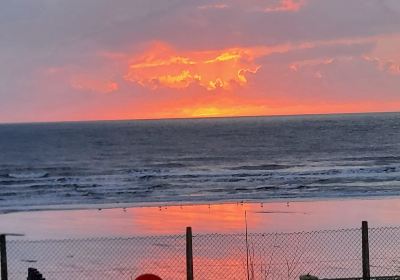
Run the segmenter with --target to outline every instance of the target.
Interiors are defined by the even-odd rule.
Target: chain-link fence
[[[192,235],[194,278],[200,280],[230,279],[251,280],[288,280],[297,279],[301,275],[309,273],[322,278],[359,278],[363,276],[362,263],[362,246],[361,229],[343,229],[322,231],[291,233],[275,233],[261,234],[257,233],[241,234],[220,234]],[[122,238],[103,238],[29,241],[25,240],[7,240],[8,280],[26,279],[28,267],[37,268],[47,280],[70,279],[84,280],[99,279],[134,279],[139,275],[145,273],[154,273],[166,280],[175,280],[186,279],[186,264],[187,256],[185,235]],[[371,277],[386,276],[395,276],[400,274],[400,227],[369,229],[369,238]]]
[[[36,267],[46,279],[80,279],[84,280],[101,279],[133,279],[142,273],[151,272],[162,276],[166,279],[184,279],[186,275],[186,263],[185,236],[171,236],[119,238],[103,238],[59,240],[27,241],[7,241],[9,280],[25,279],[28,267]]]
[[[385,227],[383,228],[375,228],[369,229],[369,238],[370,260],[370,264],[371,276],[384,276],[388,275],[391,276],[395,275],[400,276],[400,227]]]
[[[361,244],[360,237],[362,232],[358,229],[310,232],[282,234],[249,234],[246,241],[246,236],[242,234],[234,235],[200,235],[194,237],[193,244],[195,256],[194,265],[196,275],[203,279],[247,279],[247,275],[252,279],[282,279],[286,280],[297,279],[300,275],[309,273],[324,278],[359,277],[361,273]]]

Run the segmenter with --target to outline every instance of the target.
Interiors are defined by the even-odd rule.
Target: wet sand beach
[[[400,225],[400,198],[382,198],[380,199],[361,199],[306,201],[251,203],[231,203],[190,205],[138,207],[121,207],[121,205],[106,205],[93,209],[58,210],[23,212],[10,213],[0,215],[0,227],[3,232],[10,232],[24,234],[26,239],[51,239],[101,237],[121,237],[155,235],[183,234],[187,226],[192,226],[195,233],[243,233],[245,229],[244,213],[247,212],[249,232],[291,232],[346,228],[359,228],[362,220],[368,220],[371,227],[390,226]]]

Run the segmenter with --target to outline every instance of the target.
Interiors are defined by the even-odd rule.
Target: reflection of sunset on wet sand
[[[123,208],[83,210],[45,211],[22,213],[11,213],[0,216],[0,227],[5,231],[23,233],[27,234],[28,238],[54,238],[100,236],[122,236],[182,234],[187,226],[192,226],[195,233],[243,233],[245,229],[244,214],[247,210],[249,232],[288,232],[346,228],[359,228],[361,220],[368,220],[372,226],[378,226],[397,225],[400,221],[398,215],[400,208],[399,199],[376,199],[374,200],[344,200],[292,202],[245,203],[198,205]],[[20,221],[19,225],[14,224],[15,219]],[[40,228],[33,227],[36,224],[42,224]]]
[[[0,215],[0,227],[4,230],[12,230],[27,234],[27,242],[20,236],[9,243],[12,279],[20,279],[29,264],[22,260],[27,252],[34,252],[31,258],[34,262],[41,255],[37,263],[50,279],[63,279],[67,275],[86,280],[106,277],[125,279],[152,271],[166,280],[186,279],[185,260],[185,227],[189,225],[193,227],[194,272],[198,280],[221,279],[246,279],[246,250],[250,247],[251,266],[258,279],[296,279],[307,271],[322,277],[358,276],[361,272],[360,251],[361,238],[360,221],[366,218],[372,227],[398,225],[399,199],[372,200],[316,201],[294,202],[245,203],[128,208],[122,208],[14,213]],[[382,245],[373,247],[371,253],[385,258],[397,255],[395,238],[400,232],[400,228],[371,229],[372,244],[382,241]],[[396,264],[376,268],[383,275],[391,272]],[[248,216],[249,234],[245,235],[244,211]],[[286,260],[296,260],[288,268]],[[20,220],[18,226],[12,225],[16,218]],[[48,238],[60,240],[39,240]]]

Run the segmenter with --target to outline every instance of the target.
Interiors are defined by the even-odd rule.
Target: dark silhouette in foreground
[[[136,280],[162,280],[161,278],[155,275],[151,274],[146,274],[142,275],[135,279]]]

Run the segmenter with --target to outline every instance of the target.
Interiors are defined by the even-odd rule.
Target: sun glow
[[[192,117],[196,118],[207,117],[218,117],[241,116],[247,116],[261,114],[266,113],[267,109],[265,106],[256,105],[252,104],[246,104],[243,101],[242,105],[234,104],[229,105],[217,104],[207,104],[183,108],[181,112],[182,117]]]
[[[231,108],[222,108],[214,107],[210,106],[212,107],[203,107],[195,108],[192,110],[186,110],[186,111],[190,116],[195,117],[204,117],[215,116],[232,115],[236,113],[236,110]]]

